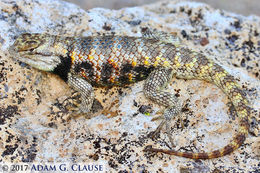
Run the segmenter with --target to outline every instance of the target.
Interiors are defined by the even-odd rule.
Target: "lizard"
[[[52,35],[45,33],[21,33],[9,49],[11,56],[37,69],[53,73],[60,76],[69,86],[80,93],[81,102],[76,109],[76,113],[81,113],[88,114],[92,106],[95,97],[93,87],[119,86],[123,86],[140,81],[145,80],[143,90],[145,97],[158,104],[165,107],[162,117],[163,119],[157,128],[154,132],[158,133],[163,126],[166,126],[167,133],[170,138],[169,123],[172,118],[179,115],[182,107],[174,94],[166,91],[165,89],[173,77],[184,79],[191,79],[202,80],[214,84],[222,90],[228,97],[232,103],[235,109],[239,119],[239,126],[238,131],[229,144],[223,147],[210,152],[200,152],[196,153],[188,152],[183,152],[172,149],[161,149],[150,146],[145,147],[144,152],[160,152],[172,155],[195,159],[208,159],[217,158],[229,154],[241,146],[244,142],[248,133],[249,127],[248,119],[250,114],[250,108],[244,92],[234,78],[225,69],[203,54],[190,49],[182,45],[180,38],[174,35],[160,31],[152,31],[148,29],[142,29],[142,36],[138,37],[111,35],[80,37],[70,37],[66,36]]]

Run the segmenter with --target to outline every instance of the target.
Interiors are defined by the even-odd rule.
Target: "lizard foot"
[[[183,120],[182,120],[180,111],[178,109],[177,111],[175,107],[171,107],[173,108],[168,108],[164,110],[164,114],[160,116],[153,118],[152,121],[156,121],[162,119],[163,119],[162,121],[156,129],[156,130],[148,134],[148,137],[154,138],[158,137],[159,132],[160,132],[164,125],[165,125],[166,129],[166,132],[168,137],[171,144],[171,147],[175,147],[171,133],[171,130],[169,124],[172,118],[175,118],[177,115],[177,117],[180,121],[182,128],[184,127]]]
[[[101,103],[96,99],[94,99],[93,103],[90,109],[85,107],[85,105],[83,105],[77,101],[73,101],[73,103],[65,108],[69,109],[68,110],[70,114],[70,118],[77,119],[79,117],[83,116],[87,119],[89,119],[94,116],[101,112],[103,109],[103,107]]]

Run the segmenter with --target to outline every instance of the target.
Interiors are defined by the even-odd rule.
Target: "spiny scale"
[[[72,68],[77,73],[79,73],[90,82],[93,86],[123,85],[140,81],[146,79],[152,70],[158,66],[169,67],[173,65],[171,57],[175,56],[174,52],[176,52],[175,47],[169,44],[168,45],[155,40],[130,37],[113,36],[106,36],[104,37],[89,37],[82,39],[77,39],[70,47],[70,56],[72,60]]]

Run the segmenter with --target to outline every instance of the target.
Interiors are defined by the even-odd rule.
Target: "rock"
[[[234,171],[251,172],[259,170],[259,137],[256,137],[259,128],[260,86],[260,57],[260,41],[259,32],[260,18],[256,16],[247,17],[214,9],[202,3],[171,1],[153,4],[140,7],[126,8],[119,10],[112,10],[97,8],[85,11],[74,5],[56,0],[51,1],[37,0],[21,0],[11,1],[5,0],[0,2],[0,92],[0,142],[1,162],[68,162],[101,164],[108,170],[120,172],[125,170],[137,172],[148,171],[178,172],[182,171],[197,172],[209,172],[218,171],[229,172]],[[90,119],[82,117],[72,120],[66,107],[76,95],[64,82],[55,75],[39,71],[12,59],[7,50],[17,36],[24,32],[47,32],[53,34],[73,36],[89,36],[99,34],[109,34],[114,33],[118,35],[141,36],[140,31],[143,26],[175,34],[180,37],[185,45],[210,57],[233,75],[243,87],[251,103],[252,111],[252,132],[247,139],[244,145],[230,155],[218,159],[201,161],[200,162],[179,157],[158,154],[146,153],[142,151],[146,145],[154,145],[160,148],[167,148],[169,142],[164,130],[155,141],[146,136],[157,127],[159,123],[151,121],[152,117],[139,112],[144,108],[149,108],[151,115],[155,116],[160,107],[145,98],[142,92],[143,81],[126,88],[96,89],[97,98],[105,108],[102,113]],[[229,142],[237,127],[233,109],[228,107],[229,101],[220,89],[208,83],[195,80],[186,80],[174,79],[169,89],[177,94],[180,100],[185,106],[183,117],[185,128],[181,129],[179,124],[172,122],[173,128],[172,133],[177,149],[186,149],[180,151],[210,151],[223,146]]]

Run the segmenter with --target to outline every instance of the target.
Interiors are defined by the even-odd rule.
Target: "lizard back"
[[[83,77],[93,85],[96,86],[102,86],[125,85],[143,80],[147,78],[151,71],[158,67],[167,67],[171,68],[173,64],[172,60],[176,53],[175,46],[169,43],[163,43],[155,39],[148,39],[132,37],[116,36],[101,36],[99,37],[92,37],[78,38],[72,41],[72,42],[68,47],[69,53],[72,63],[72,68],[75,73]]]

